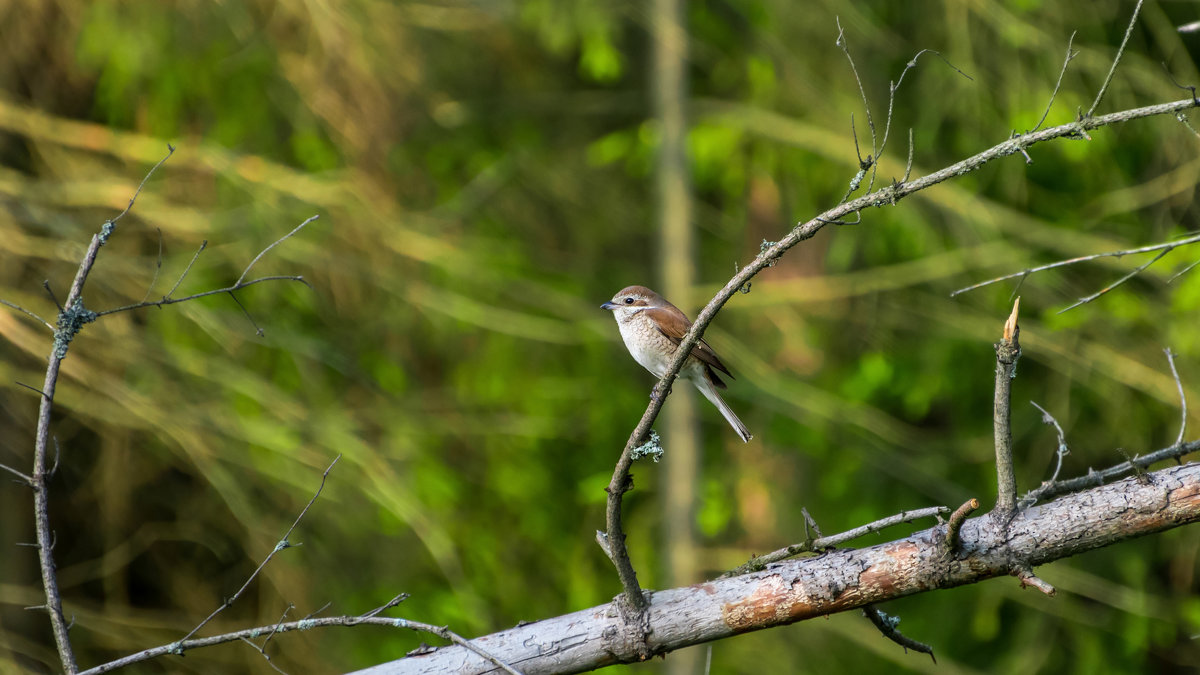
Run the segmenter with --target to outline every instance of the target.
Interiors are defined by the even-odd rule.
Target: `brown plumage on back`
[[[680,344],[685,334],[691,328],[692,323],[683,313],[668,302],[663,300],[667,307],[662,308],[653,308],[644,310],[644,314],[655,320],[657,329],[675,345]],[[692,349],[691,355],[704,363],[714,384],[723,390],[727,386],[711,369],[716,368],[733,379],[732,374],[721,361],[713,349],[701,338]]]

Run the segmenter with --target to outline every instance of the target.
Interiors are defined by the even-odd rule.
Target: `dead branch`
[[[967,520],[961,529],[962,553],[957,559],[945,556],[944,531],[940,525],[891,542],[857,550],[841,549],[817,557],[784,561],[757,572],[649,594],[648,616],[653,630],[646,643],[656,655],[687,646],[857,608],[934,589],[949,588],[1011,574],[1020,564],[1032,567],[1130,539],[1200,521],[1200,463],[1167,468],[1075,494],[1018,512],[1007,524],[987,515]],[[473,642],[528,675],[581,672],[608,665],[640,660],[638,646],[621,641],[621,614],[615,602],[477,638]],[[449,647],[361,670],[359,675],[399,675],[413,673],[488,673],[495,666],[459,647]]]

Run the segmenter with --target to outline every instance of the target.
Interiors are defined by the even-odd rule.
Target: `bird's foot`
[[[650,397],[652,401],[657,402],[661,400],[665,396],[670,394],[673,388],[668,387],[665,394],[662,393],[662,387],[661,382],[654,386],[651,392]]]

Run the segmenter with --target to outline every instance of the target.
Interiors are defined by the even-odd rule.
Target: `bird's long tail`
[[[743,442],[749,442],[753,436],[729,406],[724,401],[713,384],[705,378],[693,380],[694,384],[707,399],[717,408],[739,436]]]

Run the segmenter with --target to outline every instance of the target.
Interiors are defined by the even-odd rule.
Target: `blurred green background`
[[[161,231],[162,265],[150,297],[167,292],[204,239],[210,242],[178,293],[228,285],[261,249],[314,213],[322,218],[257,264],[258,274],[301,274],[313,285],[261,284],[238,295],[264,337],[228,296],[109,317],[83,330],[64,365],[53,428],[63,455],[51,488],[57,559],[75,647],[83,667],[179,638],[237,588],[308,501],[334,455],[344,456],[293,541],[209,634],[309,614],[359,614],[408,591],[397,615],[476,635],[609,601],[621,587],[595,540],[612,465],[645,406],[652,379],[628,356],[602,303],[625,284],[661,282],[654,165],[660,136],[652,95],[653,21],[649,3],[615,1],[138,3],[6,0],[0,9],[0,297],[52,317],[43,279],[63,298],[90,235],[121,208],[170,140],[178,148],[103,250],[84,295],[93,310],[141,300],[154,278]],[[645,587],[669,587],[665,549],[679,544],[704,578],[804,536],[801,506],[830,534],[908,508],[994,499],[991,430],[993,344],[1011,305],[1009,283],[950,299],[952,289],[1056,259],[1154,243],[1195,229],[1200,140],[1169,116],[1097,130],[1090,142],[1059,141],[1001,161],[805,242],[729,302],[706,336],[737,376],[725,396],[756,436],[744,447],[712,408],[700,400],[700,466],[692,476],[693,529],[663,525],[666,464],[639,463],[625,509],[631,552]],[[768,241],[838,201],[857,167],[849,118],[866,133],[860,94],[836,42],[839,19],[881,127],[890,83],[919,49],[937,49],[971,80],[927,54],[903,80],[880,181],[902,177],[910,128],[917,177],[1035,126],[1050,96],[1072,31],[1078,51],[1047,124],[1065,123],[1090,105],[1123,33],[1134,2],[868,2],[729,0],[686,3],[688,155],[697,282],[683,308],[690,314]],[[1200,664],[1200,529],[1192,526],[1049,565],[1038,574],[1060,590],[1052,600],[1006,579],[886,603],[906,634],[934,646],[939,664],[891,644],[855,612],[715,643],[710,672],[1171,673]],[[1165,282],[1200,254],[1180,249],[1119,290],[1061,316],[1055,312],[1146,260],[1107,260],[1030,277],[1021,288],[1023,357],[1014,387],[1014,437],[1022,492],[1050,475],[1056,438],[1028,401],[1041,403],[1063,423],[1071,449],[1063,475],[1077,475],[1174,442],[1180,405],[1162,348],[1174,348],[1200,430],[1200,271]],[[42,603],[34,550],[29,491],[5,481],[0,501],[0,670],[58,671],[45,615],[22,608]],[[1197,37],[1174,29],[1200,17],[1200,4],[1148,2],[1100,113],[1181,98],[1159,62],[1183,83],[1197,83]],[[16,382],[40,385],[51,340],[42,327],[7,309],[0,318],[0,462],[29,470],[38,397]],[[362,626],[277,637],[272,661],[290,673],[343,671],[399,657],[433,636]],[[233,643],[132,667],[129,672],[270,672],[260,654]],[[704,667],[700,652],[613,670],[654,673]],[[932,525],[927,520],[859,540],[863,546]],[[677,387],[668,409],[693,391]]]

